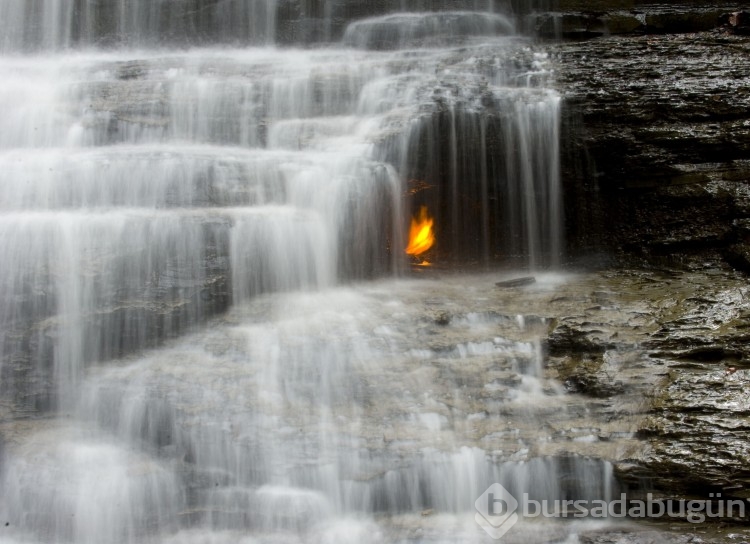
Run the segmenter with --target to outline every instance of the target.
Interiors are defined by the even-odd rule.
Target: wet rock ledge
[[[598,400],[599,440],[610,444],[601,450],[615,465],[618,479],[633,492],[650,490],[668,497],[705,496],[714,491],[726,497],[750,498],[750,326],[750,288],[740,273],[715,269],[702,272],[663,271],[622,270],[603,272],[586,278],[579,288],[560,290],[549,302],[551,311],[558,314],[546,342],[550,368],[570,393]],[[571,315],[562,315],[568,308]]]

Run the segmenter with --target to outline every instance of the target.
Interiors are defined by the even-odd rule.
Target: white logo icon
[[[501,484],[495,483],[488,488],[475,502],[475,507],[477,511],[475,518],[476,522],[495,540],[499,539],[509,531],[519,519],[516,513],[518,506],[518,502]]]

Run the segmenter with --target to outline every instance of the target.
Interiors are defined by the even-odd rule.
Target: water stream
[[[15,543],[452,542],[488,539],[474,520],[474,502],[492,482],[540,498],[606,498],[612,490],[610,465],[586,457],[538,455],[539,425],[567,409],[559,385],[545,378],[538,330],[521,319],[474,311],[483,292],[461,277],[414,279],[404,250],[410,215],[425,204],[436,218],[438,264],[509,262],[531,270],[559,263],[563,243],[559,170],[559,95],[550,85],[551,65],[543,50],[516,33],[512,16],[487,1],[440,13],[397,13],[353,20],[337,41],[304,47],[277,47],[280,7],[273,0],[205,2],[10,0],[0,6],[0,393],[1,541]],[[437,298],[463,316],[435,331],[429,303]],[[314,17],[301,14],[298,24],[314,22],[330,37],[336,22],[327,7]],[[572,530],[541,525],[518,534],[564,539]]]

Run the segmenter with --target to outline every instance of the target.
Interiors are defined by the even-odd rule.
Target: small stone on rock
[[[514,288],[534,284],[536,281],[535,277],[522,277],[498,282],[497,281],[496,286],[502,288]]]

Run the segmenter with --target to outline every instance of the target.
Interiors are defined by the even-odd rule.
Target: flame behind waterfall
[[[429,216],[426,206],[422,206],[417,217],[412,217],[408,245],[405,250],[408,255],[418,256],[426,252],[433,246],[435,239],[433,228],[433,218]],[[426,262],[422,264],[430,264]]]

